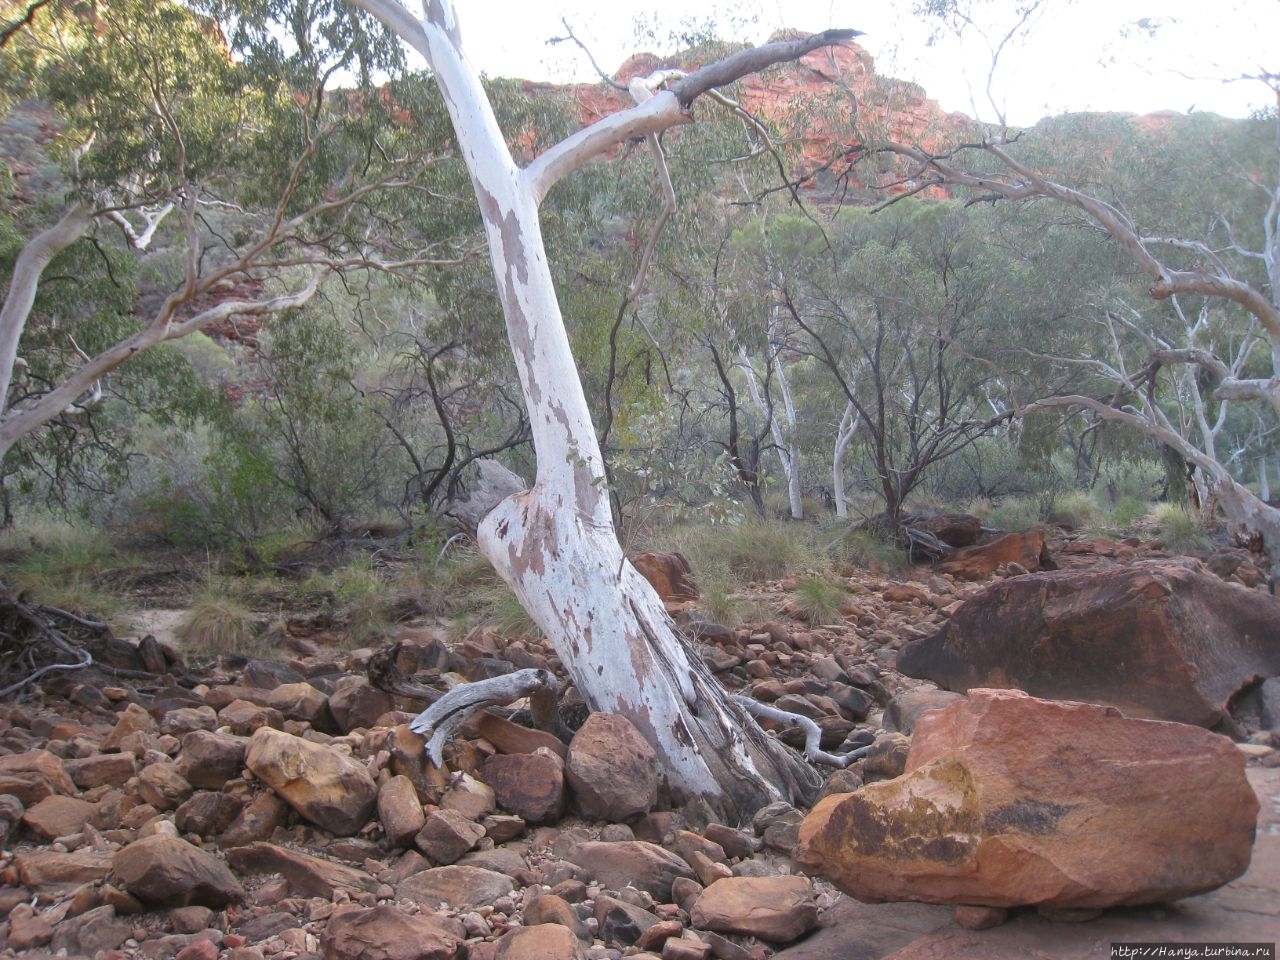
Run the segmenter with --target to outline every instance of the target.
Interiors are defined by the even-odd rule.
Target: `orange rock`
[[[936,571],[966,580],[980,580],[994,575],[998,568],[1009,563],[1015,563],[1031,572],[1058,569],[1047,549],[1045,531],[1039,528],[1007,534],[988,543],[959,550],[951,559],[937,564]]]
[[[896,900],[1003,907],[1031,904],[1074,909],[1163,902],[1214,889],[1241,875],[1249,865],[1259,803],[1244,774],[1244,759],[1227,738],[1181,724],[1128,719],[1113,709],[1086,704],[1038,700],[1016,691],[972,690],[967,700],[919,718],[904,776],[823,799],[801,826],[797,860],[857,898],[873,902]]]

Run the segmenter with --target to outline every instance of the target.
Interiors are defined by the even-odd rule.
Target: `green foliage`
[[[32,601],[65,610],[89,619],[110,621],[123,614],[122,598],[115,589],[107,586],[109,573],[131,566],[135,559],[116,548],[100,531],[86,525],[71,525],[64,520],[50,519],[32,521],[0,531],[0,559],[4,566],[3,582],[6,587]]]
[[[1120,528],[1126,528],[1131,526],[1147,516],[1151,507],[1151,502],[1130,494],[1123,494],[1116,499],[1110,511],[1110,524]]]
[[[1096,527],[1102,520],[1102,514],[1093,498],[1083,491],[1067,491],[1053,496],[1044,517],[1047,522],[1064,526],[1072,530],[1082,530]]]
[[[819,626],[839,622],[841,605],[847,597],[847,592],[839,582],[826,578],[807,576],[798,580],[792,594],[792,602],[810,625]]]
[[[177,627],[177,635],[189,655],[200,658],[253,652],[253,642],[258,633],[256,619],[250,609],[224,584],[212,581],[196,596]]]
[[[500,583],[483,589],[472,597],[477,604],[481,622],[492,632],[505,639],[536,638],[542,636],[542,631],[519,602],[515,595],[507,585]]]
[[[1160,537],[1168,549],[1182,553],[1203,553],[1212,549],[1212,543],[1201,521],[1182,505],[1171,503],[1163,503],[1157,505],[1152,515],[1157,525]]]
[[[396,593],[386,578],[365,559],[359,559],[327,572],[314,575],[302,585],[302,591],[329,591],[335,596],[335,615],[344,622],[351,640],[358,645],[372,643],[384,637],[392,624],[391,611]]]
[[[1010,497],[1003,498],[994,505],[984,520],[984,524],[1006,532],[1016,532],[1034,527],[1043,522],[1042,503],[1036,499]]]

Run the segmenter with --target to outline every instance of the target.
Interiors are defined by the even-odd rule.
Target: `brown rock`
[[[387,738],[386,747],[390,753],[389,768],[393,774],[407,776],[413,783],[423,803],[437,803],[448,783],[448,771],[438,768],[428,760],[425,754],[426,739],[410,729],[406,723],[393,728]]]
[[[966,602],[936,635],[906,644],[898,658],[898,670],[960,692],[973,687],[1015,687],[1036,696],[1114,705],[1132,716],[1171,720],[1210,727],[1222,720],[1234,695],[1260,678],[1280,674],[1280,651],[1275,624],[1280,621],[1280,598],[1223,584],[1192,559],[1140,561],[1121,569],[1048,573],[997,582]]]
[[[487,759],[480,772],[481,777],[492,789],[496,800],[505,809],[531,823],[549,823],[559,819],[564,806],[565,792],[565,765],[559,756],[548,750],[532,754],[497,754]]]
[[[494,960],[585,960],[586,954],[581,943],[572,931],[559,924],[541,924],[532,926],[519,927],[509,931],[498,940]]]
[[[182,707],[167,711],[159,724],[159,733],[172,735],[180,738],[194,731],[212,731],[218,724],[217,712],[211,707],[204,705],[193,707]]]
[[[663,602],[675,602],[698,599],[700,594],[697,581],[693,578],[689,561],[680,552],[646,552],[631,559],[632,566],[651,584]]]
[[[417,872],[396,885],[396,897],[416,900],[426,908],[434,909],[440,904],[446,904],[451,909],[486,906],[500,897],[509,895],[515,889],[512,879],[497,872],[480,868],[457,865],[450,865]]]
[[[177,807],[192,795],[192,786],[180,773],[176,764],[168,762],[146,764],[138,776],[138,791],[143,800],[158,810],[169,810]]]
[[[967,514],[944,514],[935,516],[910,518],[910,526],[931,534],[944,543],[955,548],[967,547],[977,542],[982,535],[982,524],[980,518]]]
[[[47,839],[53,839],[81,832],[86,824],[96,811],[96,804],[72,797],[50,796],[27,809],[22,816],[22,822],[36,834]]]
[[[941,709],[961,699],[962,695],[951,691],[925,688],[902,691],[891,699],[884,712],[884,726],[887,730],[901,733],[908,736],[912,733],[916,720],[928,710]]]
[[[245,891],[223,862],[212,855],[178,838],[161,835],[154,835],[130,844],[116,853],[112,863],[113,871],[123,887],[144,902],[166,907],[197,904],[217,909],[244,899]]]
[[[196,789],[220,790],[228,781],[240,775],[244,766],[247,744],[243,738],[201,730],[189,733],[183,738],[181,752],[178,758],[179,772]]]
[[[181,833],[192,833],[204,837],[213,836],[227,829],[246,805],[243,799],[225,793],[210,791],[199,791],[175,810],[174,823]]]
[[[394,705],[390,694],[372,686],[363,676],[349,675],[339,679],[328,699],[328,707],[340,731],[345,733],[358,728],[369,728],[375,726],[379,717],[393,709]]]
[[[982,906],[961,905],[956,907],[954,917],[957,925],[965,929],[978,931],[993,928],[1004,924],[1008,919],[1009,911],[1003,908]]]
[[[142,707],[130,702],[120,714],[114,727],[102,741],[99,748],[103,753],[120,752],[124,740],[130,735],[135,733],[154,734],[158,732],[158,726],[154,718]]]
[[[579,939],[590,940],[591,934],[571,904],[562,897],[552,893],[543,893],[526,906],[524,912],[524,923],[531,926],[547,923],[557,923],[570,929]]]
[[[395,849],[409,846],[418,832],[424,825],[426,820],[422,805],[411,781],[405,776],[393,776],[379,788],[377,799],[378,816],[389,845]]]
[[[643,815],[657,800],[657,765],[655,751],[629,720],[619,715],[592,713],[571,740],[566,768],[567,778],[578,807],[585,818],[624,821]]]
[[[78,791],[74,783],[65,771],[62,760],[50,752],[43,750],[33,750],[29,752],[0,757],[0,778],[33,779],[42,779],[52,792],[73,797]],[[17,796],[28,807],[48,795],[48,792],[29,800],[18,790],[7,784],[1,792]]]
[[[809,882],[806,878],[793,876],[772,876],[768,877],[733,877],[717,881],[703,891],[694,904],[690,919],[695,926],[726,933],[748,934],[776,943],[786,943],[803,935],[817,926],[817,908]]]
[[[989,543],[965,548],[959,551],[951,558],[936,565],[938,573],[949,574],[964,580],[981,580],[993,576],[999,567],[1015,562],[1028,571],[1057,570],[1057,565],[1048,552],[1045,532],[1040,528],[1007,534]]]
[[[227,862],[242,875],[281,874],[289,883],[292,893],[306,897],[319,897],[331,900],[339,890],[354,895],[377,892],[380,883],[365,871],[298,851],[264,842],[258,842],[226,851]]]
[[[65,950],[70,955],[79,954],[92,957],[104,952],[117,949],[132,935],[132,927],[129,922],[118,918],[112,905],[104,905],[89,910],[77,916],[66,918],[57,924],[50,945],[51,949],[56,952]]]
[[[21,904],[11,910],[8,920],[7,946],[14,949],[24,950],[48,944],[52,938],[54,929],[52,924],[29,904]]]
[[[328,730],[333,728],[332,718],[328,705],[328,697],[320,690],[308,683],[298,682],[282,684],[267,692],[262,702],[266,705],[280,711],[284,718],[308,722],[317,729]]]
[[[601,895],[596,898],[594,914],[597,922],[597,935],[606,945],[621,948],[632,945],[649,929],[659,922],[659,918],[651,912],[636,905],[611,896]]]
[[[282,730],[284,723],[284,718],[280,711],[268,706],[258,704],[242,699],[234,699],[220,710],[218,714],[220,724],[229,727],[234,735],[249,736],[259,728],[265,726]]]
[[[373,813],[376,802],[377,788],[373,779],[362,765],[334,750],[264,726],[253,734],[246,757],[246,765],[253,774],[267,784],[304,818],[339,836],[352,836],[361,829]]]
[[[723,850],[725,855],[731,858],[743,858],[751,856],[760,849],[761,844],[759,840],[743,831],[718,823],[709,823],[704,831],[706,838],[715,843]]]
[[[122,784],[137,773],[137,760],[130,754],[107,754],[103,753],[64,761],[63,767],[78,789],[85,790],[109,784]]]
[[[670,902],[672,882],[679,877],[693,879],[694,874],[682,858],[654,844],[644,841],[586,841],[575,846],[567,858],[590,872],[602,885],[614,889],[621,889],[629,884],[647,893],[658,902]]]
[[[70,853],[64,853],[43,849],[17,854],[14,863],[20,882],[26,886],[37,890],[51,886],[89,883],[101,880],[110,874],[112,867],[112,855],[90,848],[84,848]]]
[[[452,864],[474,847],[485,834],[483,827],[454,811],[446,810],[436,810],[426,817],[424,825],[414,838],[415,846],[437,864],[443,865]]]
[[[268,839],[274,832],[276,828],[282,825],[288,813],[288,805],[274,793],[264,792],[254,797],[240,812],[219,838],[219,843],[225,847],[240,846]]]
[[[662,960],[705,960],[715,954],[715,948],[711,943],[679,937],[667,939],[663,944],[661,956]],[[725,952],[720,952],[719,956],[726,956]],[[741,954],[751,956],[744,950]],[[734,946],[728,941],[722,942]],[[733,957],[738,954],[726,954]]]
[[[862,901],[903,900],[1002,907],[1032,904],[1074,909],[1162,902],[1212,889],[1240,875],[1249,865],[1258,802],[1244,775],[1244,760],[1228,739],[1180,724],[1128,719],[1109,707],[1038,700],[1014,691],[971,690],[969,699],[919,719],[904,777],[821,800],[802,826],[798,860]]]
[[[487,711],[480,711],[470,722],[474,727],[476,735],[488,740],[503,754],[532,753],[542,746],[558,754],[563,759],[568,757],[568,746],[548,732],[519,725]]]
[[[322,937],[323,957],[327,960],[454,960],[466,956],[464,941],[453,931],[435,921],[426,913],[409,915],[390,905],[381,905],[367,909],[348,904],[338,908],[330,917]]]
[[[471,820],[480,821],[497,810],[497,801],[492,787],[467,773],[463,772],[455,775],[441,797],[440,808],[457,812]]]

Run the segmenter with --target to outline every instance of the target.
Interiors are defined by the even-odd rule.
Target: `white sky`
[[[992,89],[1009,123],[1028,126],[1044,115],[1073,110],[1207,110],[1238,117],[1275,101],[1260,82],[1223,80],[1280,66],[1280,0],[1048,0],[1023,37],[1002,54]],[[911,14],[911,0],[646,0],[454,0],[471,60],[490,75],[566,82],[596,78],[586,58],[571,44],[547,45],[546,40],[564,33],[560,18],[565,16],[605,70],[613,72],[629,54],[645,50],[665,54],[675,47],[667,38],[684,23],[718,21],[722,38],[761,42],[782,26],[814,31],[832,27],[854,27],[867,33],[858,41],[875,57],[878,73],[920,83],[944,108],[996,119],[985,94],[991,51],[982,36],[974,32],[964,41],[928,46],[921,24]],[[989,0],[986,30],[996,40],[1014,24],[1011,0]],[[1144,17],[1162,24],[1153,37],[1135,26]]]

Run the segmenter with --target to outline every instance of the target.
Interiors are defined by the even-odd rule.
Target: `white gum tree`
[[[1243,538],[1261,538],[1272,560],[1272,576],[1280,576],[1280,510],[1258,497],[1235,476],[1215,447],[1229,404],[1249,404],[1273,424],[1280,415],[1280,112],[1273,117],[1276,149],[1261,168],[1248,167],[1227,156],[1222,162],[1220,176],[1239,178],[1251,192],[1253,203],[1243,214],[1213,213],[1203,237],[1147,232],[1121,206],[1058,181],[1016,159],[1005,132],[940,156],[913,145],[889,144],[881,148],[907,161],[905,179],[916,191],[935,185],[955,186],[982,200],[1048,200],[1078,213],[1101,230],[1150,281],[1148,297],[1167,304],[1178,321],[1176,336],[1154,332],[1115,309],[1104,312],[1115,355],[1107,359],[1074,359],[1121,387],[1124,404],[1076,395],[1042,398],[1019,409],[1019,418],[1044,409],[1083,409],[1104,420],[1124,423],[1172,449],[1198,470],[1195,482],[1204,510],[1220,508],[1231,529]],[[1150,388],[1162,368],[1170,372],[1182,409],[1171,412],[1158,405]],[[1142,363],[1125,367],[1122,344],[1141,350]],[[1259,78],[1271,88],[1280,110],[1280,79],[1270,73]],[[996,161],[980,173],[969,160],[980,156]],[[1222,317],[1220,335],[1214,336],[1210,315]],[[1206,407],[1209,399],[1220,405],[1212,415]],[[1250,229],[1256,236],[1252,246],[1243,237]]]
[[[510,343],[531,422],[538,471],[532,488],[504,499],[479,522],[477,538],[482,551],[552,641],[571,678],[592,708],[627,716],[653,745],[670,799],[704,802],[716,816],[736,822],[773,799],[809,800],[820,779],[802,757],[770,738],[730,699],[676,629],[655,592],[624,557],[611,517],[604,464],[560,309],[541,233],[539,205],[557,181],[620,144],[691,122],[692,101],[740,77],[852,37],[853,31],[836,31],[747,50],[685,76],[666,72],[639,92],[636,105],[594,123],[548,149],[524,168],[513,160],[478,75],[465,54],[458,20],[451,0],[427,0],[420,18],[394,0],[349,0],[379,18],[426,58],[444,99],[479,203]]]

